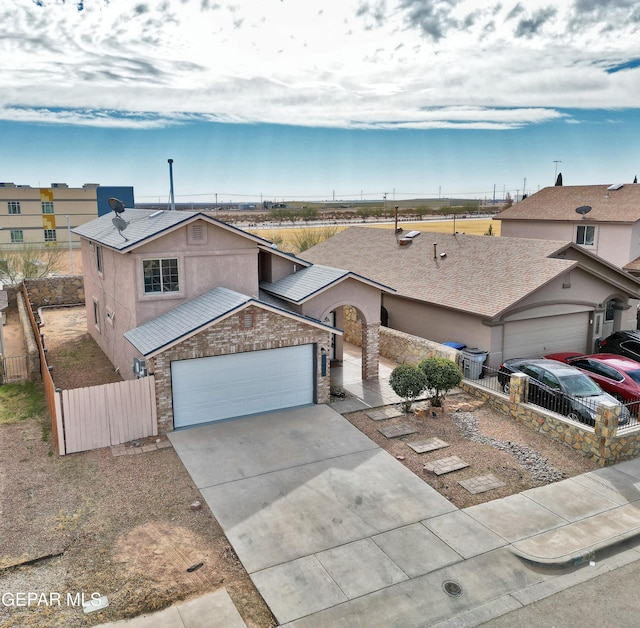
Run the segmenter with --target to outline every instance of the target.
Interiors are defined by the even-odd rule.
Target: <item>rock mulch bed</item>
[[[572,449],[537,432],[463,392],[446,397],[443,408],[432,408],[425,404],[417,404],[417,413],[401,414],[395,418],[383,420],[373,420],[367,416],[372,410],[349,413],[344,416],[380,446],[394,456],[458,507],[462,508],[499,498],[599,468],[595,462],[582,456]],[[438,476],[424,469],[424,465],[445,457],[457,456],[467,462],[469,467]],[[495,477],[495,488],[473,494],[458,482],[490,475]],[[418,453],[409,445],[435,438],[447,443],[447,448]],[[386,438],[378,429],[403,424],[416,431],[410,435]],[[392,406],[396,411],[401,406]]]

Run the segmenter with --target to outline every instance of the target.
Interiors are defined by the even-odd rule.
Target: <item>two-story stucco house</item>
[[[636,276],[640,276],[640,184],[626,184],[547,187],[500,213],[494,218],[501,221],[501,236],[572,241],[584,249]],[[602,334],[603,338],[621,327],[615,324],[618,304],[610,299],[605,305],[605,318]],[[633,300],[628,303],[634,315],[625,317],[623,328],[636,328],[638,300]]]
[[[355,306],[363,323],[363,378],[377,377],[381,292],[390,289],[352,272],[312,263],[278,250],[271,243],[200,212],[125,210],[120,224],[112,215],[103,216],[74,230],[81,237],[88,330],[125,379],[154,373],[159,431],[328,400],[330,392],[330,358],[340,358],[343,305]]]

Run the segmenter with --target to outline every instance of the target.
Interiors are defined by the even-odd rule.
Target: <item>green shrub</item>
[[[402,408],[404,412],[409,412],[413,402],[421,393],[426,387],[426,379],[422,371],[418,367],[406,364],[401,364],[392,371],[389,382],[390,386],[397,395],[403,398]]]
[[[444,358],[429,358],[420,362],[418,367],[424,375],[426,383],[425,389],[432,390],[434,394],[431,399],[431,405],[437,407],[441,406],[442,399],[447,392],[462,382],[462,372],[458,365],[451,360]]]

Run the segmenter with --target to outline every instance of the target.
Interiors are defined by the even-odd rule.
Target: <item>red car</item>
[[[545,358],[563,362],[577,368],[586,374],[604,390],[622,402],[636,401],[640,399],[640,363],[619,355],[607,353],[602,353],[591,355],[584,355],[573,352],[547,354]],[[637,413],[637,406],[629,409]]]

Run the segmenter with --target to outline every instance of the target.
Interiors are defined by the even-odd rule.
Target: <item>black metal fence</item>
[[[529,384],[528,402],[555,413],[592,427],[594,426],[598,402],[588,397],[575,397],[542,385]],[[476,385],[497,393],[509,394],[511,375],[489,367],[483,366],[480,378],[470,380]],[[640,399],[621,403],[621,407],[618,430],[624,430],[639,426]]]

